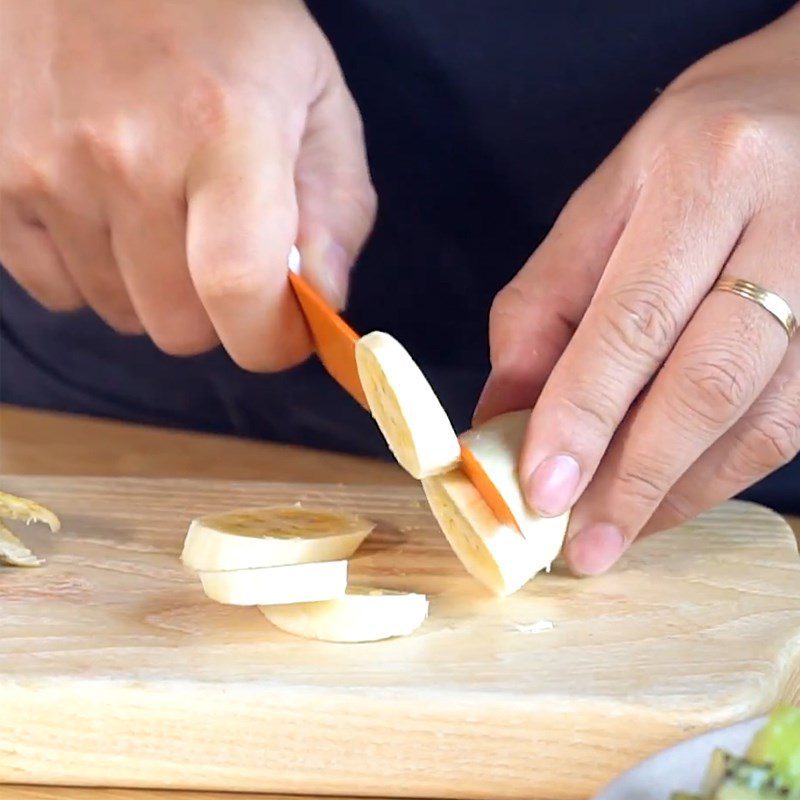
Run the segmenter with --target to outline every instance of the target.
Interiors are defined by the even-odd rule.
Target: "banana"
[[[554,518],[540,517],[531,511],[524,500],[517,476],[517,460],[529,412],[523,411],[502,415],[464,434],[461,439],[470,448],[513,512],[524,535],[499,521],[460,468],[422,481],[423,487],[433,514],[455,553],[469,573],[497,595],[507,595],[516,591],[543,569],[549,569],[561,549],[570,513]]]
[[[348,643],[377,641],[411,634],[425,621],[428,611],[428,601],[425,595],[364,587],[350,586],[343,598],[322,602],[262,607],[261,611],[270,622],[281,630],[297,636],[331,642]]]
[[[548,540],[548,549],[544,550],[547,555],[555,548],[547,563],[553,560],[561,546],[569,518],[569,512],[555,518],[544,518],[532,511],[524,497],[518,475],[519,456],[530,414],[530,409],[502,414],[462,434],[461,441],[471,452],[502,496],[525,536],[540,541],[544,538]]]
[[[375,523],[358,516],[329,510],[307,509],[296,506],[241,509],[226,513],[201,517],[192,521],[185,539],[181,558],[185,565],[197,571],[212,572],[341,560],[349,558],[373,529]]]
[[[264,606],[332,600],[345,594],[347,583],[348,562],[344,560],[225,571],[198,573],[205,594],[211,599],[224,604],[247,606]]]
[[[356,346],[356,357],[358,372],[372,414],[397,462],[415,478],[419,479],[444,472],[454,467],[460,459],[460,448],[457,436],[444,409],[422,372],[402,345],[388,334],[376,331],[361,337]]]
[[[0,521],[0,563],[5,563],[11,566],[22,567],[38,567],[44,564],[44,560],[38,557],[27,548],[22,541],[18,538]]]

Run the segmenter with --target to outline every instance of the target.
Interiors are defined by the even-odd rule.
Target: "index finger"
[[[288,258],[297,233],[297,207],[293,177],[294,158],[279,135],[266,131],[254,131],[246,135],[213,143],[191,164],[187,184],[187,249],[189,269],[198,294],[225,349],[241,367],[255,371],[274,371],[297,364],[311,352],[311,344],[305,323],[288,281]]]
[[[653,173],[644,185],[628,222],[610,258],[593,299],[576,332],[547,381],[531,416],[520,461],[520,473],[529,503],[542,514],[557,516],[573,505],[591,479],[616,430],[636,398],[666,358],[688,320],[722,268],[747,221],[744,201],[735,206],[714,202],[714,193],[703,191],[707,177],[693,165],[688,170],[672,163]]]

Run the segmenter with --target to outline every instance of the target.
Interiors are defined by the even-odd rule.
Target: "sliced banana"
[[[423,480],[423,485],[431,510],[455,553],[469,573],[497,595],[508,595],[518,590],[541,570],[549,568],[561,549],[566,531],[569,514],[554,518],[539,517],[530,510],[524,500],[517,476],[516,467],[528,412],[514,412],[493,420],[465,434],[463,438],[509,505],[524,534],[500,522],[463,472],[457,470]]]
[[[358,516],[329,510],[307,509],[298,506],[284,507],[273,507],[242,509],[222,514],[205,516],[192,521],[185,539],[181,559],[186,566],[199,571],[222,571],[318,562],[336,561],[349,558],[373,529],[375,523]]]
[[[425,621],[428,611],[428,601],[425,595],[364,587],[350,586],[343,598],[322,602],[262,607],[261,611],[272,624],[284,631],[297,636],[331,642],[349,643],[377,641],[411,634]]]
[[[518,475],[518,467],[520,452],[531,410],[521,410],[500,415],[462,434],[461,438],[502,496],[525,536],[542,543],[548,564],[555,558],[561,547],[569,518],[569,512],[555,518],[544,518],[535,513],[524,498]],[[546,548],[542,540],[548,541]],[[554,547],[556,553],[550,554]]]
[[[60,522],[55,513],[33,501],[0,491],[0,518],[21,521],[27,524],[34,522],[42,522],[48,525],[53,532],[59,531]]]
[[[348,561],[343,560],[324,562],[224,571],[198,573],[205,594],[211,599],[224,604],[247,606],[266,606],[331,600],[345,595],[347,584]]]
[[[11,566],[20,567],[38,567],[44,564],[44,560],[38,557],[27,548],[21,540],[17,537],[0,521],[0,563],[5,563]]]
[[[415,478],[419,479],[444,472],[456,465],[460,456],[460,448],[457,436],[445,411],[422,372],[403,346],[389,334],[376,331],[362,337],[356,345],[356,358],[359,375],[372,414],[397,462]]]

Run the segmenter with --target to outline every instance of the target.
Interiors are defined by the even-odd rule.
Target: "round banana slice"
[[[323,602],[265,607],[260,609],[272,624],[284,631],[297,636],[331,642],[349,643],[377,641],[411,634],[424,622],[428,612],[428,601],[425,595],[364,587],[350,586],[343,598]]]
[[[334,599],[344,595],[347,585],[348,562],[344,560],[325,562],[225,571],[198,573],[205,595],[219,603],[244,606],[263,606],[313,602]]]
[[[458,470],[423,480],[423,487],[431,509],[449,543],[466,570],[495,594],[508,595],[518,590],[541,570],[549,569],[562,547],[569,517],[568,513],[556,518],[539,517],[526,506],[517,477],[516,466],[528,412],[513,412],[482,425],[462,437],[470,448],[513,512],[524,534],[500,522],[463,472]]]
[[[372,414],[397,462],[416,479],[444,472],[456,465],[460,457],[460,448],[457,436],[444,409],[422,372],[402,345],[388,334],[376,331],[362,337],[356,345],[356,358],[359,376]]]
[[[373,528],[375,523],[358,516],[328,510],[308,509],[295,506],[242,509],[222,514],[205,516],[191,522],[185,541],[181,558],[185,565],[198,571],[213,571],[234,570],[349,559]]]

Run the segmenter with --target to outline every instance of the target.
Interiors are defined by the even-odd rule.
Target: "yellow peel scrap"
[[[0,520],[5,519],[19,521],[29,524],[33,522],[41,522],[47,524],[52,532],[60,530],[60,522],[57,516],[50,510],[32,501],[4,492],[0,492]],[[44,560],[38,557],[28,549],[18,537],[8,529],[4,523],[0,521],[0,563],[18,567],[38,567],[44,564]]]
[[[0,562],[17,567],[40,567],[45,561],[35,555],[0,521]]]
[[[32,501],[4,492],[0,492],[0,519],[8,519],[21,521],[27,524],[34,522],[42,522],[48,525],[53,532],[59,531],[60,522],[57,516],[50,510]]]

